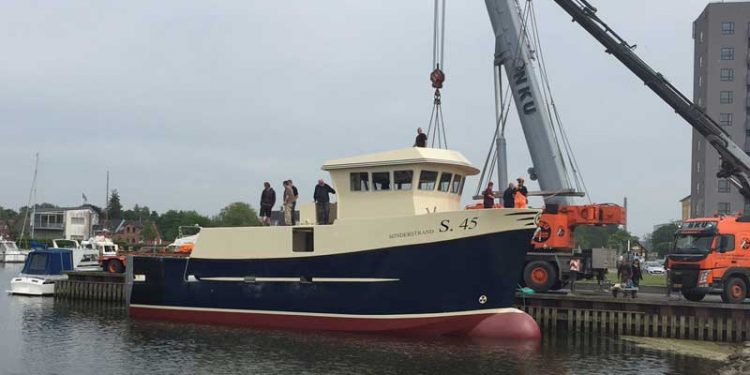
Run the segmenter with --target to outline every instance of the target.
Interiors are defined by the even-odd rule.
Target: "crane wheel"
[[[747,286],[743,279],[736,277],[730,277],[725,284],[721,296],[723,302],[733,304],[738,304],[742,303],[747,296]]]
[[[554,267],[550,263],[543,261],[532,261],[525,266],[523,275],[526,286],[538,292],[545,292],[550,289],[557,279],[557,273]]]
[[[116,259],[115,259],[108,261],[105,268],[107,272],[112,273],[123,273],[125,268],[121,261]]]

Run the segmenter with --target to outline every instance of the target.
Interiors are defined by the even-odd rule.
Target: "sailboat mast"
[[[34,200],[34,206],[36,205],[36,185],[38,170],[39,155],[38,151],[35,155],[35,165],[31,188],[29,194],[27,202],[27,207],[23,223],[19,241],[22,240],[26,229],[26,224],[28,221],[31,231],[30,235],[33,240],[34,233],[34,227],[33,222],[29,221],[30,208],[32,212],[31,215],[31,220],[35,219],[34,218],[35,207],[30,207],[32,203],[32,197]]]

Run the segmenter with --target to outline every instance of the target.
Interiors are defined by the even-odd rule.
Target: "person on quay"
[[[503,196],[503,204],[504,208],[514,208],[515,204],[514,197],[514,195],[516,191],[515,185],[513,183],[509,183],[509,184],[508,188],[504,191]]]
[[[483,193],[483,207],[486,208],[493,208],[494,206],[494,200],[495,198],[493,189],[494,183],[490,181],[487,186]]]
[[[296,225],[295,211],[296,209],[296,202],[299,196],[298,191],[296,187],[291,179],[289,179],[288,182],[292,189],[294,196],[294,200],[292,204],[292,211],[291,215],[292,221],[292,225]]]
[[[633,285],[637,288],[638,288],[641,280],[643,279],[640,260],[636,258],[633,263],[632,270],[632,277]]]
[[[575,283],[577,279],[578,274],[581,270],[581,261],[578,257],[573,257],[569,262],[569,274],[570,290],[571,294],[575,294]]]
[[[286,225],[293,225],[294,209],[294,203],[296,202],[296,198],[291,184],[288,180],[284,182],[284,202],[283,206],[284,210],[284,221]]]
[[[270,225],[270,220],[273,206],[275,205],[276,199],[275,191],[271,186],[269,182],[264,182],[264,189],[262,192],[260,202],[260,218],[262,223],[266,226]]]
[[[415,140],[414,147],[426,147],[427,140],[427,136],[424,132],[423,134],[423,129],[420,127],[418,127],[417,132],[418,133]]]
[[[330,208],[330,198],[329,194],[336,194],[336,191],[327,184],[323,179],[319,179],[318,183],[315,187],[314,192],[314,200],[316,204],[316,217],[318,225],[326,225],[330,224],[329,220]]]
[[[524,178],[520,176],[517,180],[517,186],[515,190],[514,197],[514,208],[528,208],[528,191],[524,184]]]

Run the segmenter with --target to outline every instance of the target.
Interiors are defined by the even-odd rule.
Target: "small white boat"
[[[25,260],[30,250],[22,250],[18,248],[15,242],[9,240],[5,240],[0,236],[0,262],[7,263],[23,263]]]
[[[41,249],[30,252],[27,257],[21,274],[11,280],[11,284],[10,293],[18,295],[38,296],[53,295],[56,281],[67,279],[67,275],[63,272],[73,270],[73,251],[69,249],[54,249]]]
[[[73,268],[77,271],[101,271],[98,259],[100,252],[99,250],[91,247],[84,247],[77,240],[60,239],[56,239],[52,241],[53,243],[53,248],[60,249],[67,249],[72,250],[73,260]]]

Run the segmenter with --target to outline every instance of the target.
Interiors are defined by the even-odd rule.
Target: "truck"
[[[745,251],[750,250],[750,216],[734,215],[719,215],[712,217],[686,219],[676,234],[672,249],[667,258],[668,282],[673,290],[678,290],[689,301],[700,301],[709,293],[720,294],[724,303],[742,303],[748,295],[750,280],[750,258]],[[726,179],[735,186],[746,199],[750,199],[750,157],[704,109],[687,98],[660,73],[655,71],[635,54],[633,45],[627,42],[597,16],[597,9],[585,0],[553,0],[561,7],[583,28],[605,47],[606,52],[614,56],[665,102],[711,145],[718,152],[721,162],[717,177]]]
[[[98,261],[104,271],[112,273],[124,273],[127,265],[127,257],[130,255],[137,255],[142,256],[146,255],[163,256],[189,256],[198,237],[201,227],[196,226],[182,226],[178,227],[178,236],[175,241],[163,248],[150,248],[150,252],[145,251],[131,252],[123,252],[118,250],[112,251],[104,253],[99,257]]]
[[[580,249],[576,247],[574,232],[578,226],[623,225],[626,221],[626,209],[613,203],[576,205],[573,198],[585,195],[574,188],[570,175],[571,163],[567,163],[554,128],[556,115],[546,99],[550,93],[543,91],[545,87],[543,80],[536,70],[537,54],[530,42],[528,19],[516,0],[485,0],[486,5],[495,36],[495,46],[494,59],[496,92],[502,90],[500,79],[502,70],[504,69],[533,164],[530,173],[532,180],[537,179],[542,192],[534,192],[544,198],[544,208],[539,221],[538,230],[531,243],[520,278],[522,284],[538,292],[561,289],[570,278],[569,263],[572,258],[580,258],[582,267],[576,278],[603,277],[609,268],[613,268],[614,249]],[[505,141],[501,132],[496,132],[498,176],[498,186],[507,187],[507,168],[505,164]],[[497,107],[502,107],[503,103],[497,103]],[[480,204],[471,208],[481,208]]]

